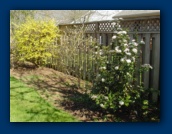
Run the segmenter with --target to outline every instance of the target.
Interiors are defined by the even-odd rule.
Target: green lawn
[[[13,77],[10,77],[10,122],[76,122],[78,121],[76,118],[69,114],[61,110],[56,109],[42,98],[39,95],[33,88],[30,88],[26,85],[20,81]]]

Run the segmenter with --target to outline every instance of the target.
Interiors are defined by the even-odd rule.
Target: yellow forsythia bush
[[[28,61],[34,63],[35,65],[44,64],[46,63],[46,59],[49,57],[53,56],[52,50],[58,45],[53,44],[58,41],[60,36],[59,34],[59,30],[55,23],[55,21],[51,20],[47,21],[30,19],[29,17],[26,22],[20,25],[17,29],[15,33],[15,38],[17,42],[15,50],[16,52],[16,58],[20,61]]]

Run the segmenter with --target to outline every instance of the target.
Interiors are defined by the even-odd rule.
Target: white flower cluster
[[[128,47],[128,44],[124,44],[124,47]]]
[[[126,52],[126,55],[131,56],[131,53],[130,52]]]
[[[117,66],[116,65],[115,70],[118,70],[119,68],[119,66]]]
[[[103,78],[100,80],[103,82],[105,82],[105,79]]]
[[[121,105],[124,105],[124,102],[123,101],[119,101],[120,106]]]
[[[123,34],[127,34],[127,32],[125,31],[120,31],[116,34],[118,34],[122,35]]]
[[[104,96],[105,100],[108,100],[108,96]]]
[[[134,46],[138,46],[138,43],[134,42],[133,44]]]
[[[131,60],[130,59],[126,59],[127,64],[128,63],[131,63]]]
[[[125,73],[128,75],[126,76],[132,77],[132,76],[129,72]]]
[[[95,46],[95,48],[98,48],[98,46]]]
[[[129,52],[130,51],[127,47],[124,51],[125,52]]]
[[[92,95],[91,97],[94,101],[97,97],[96,95]]]
[[[127,43],[127,40],[123,39],[123,42],[126,43]]]
[[[119,48],[119,46],[115,47],[116,54],[117,53],[121,53],[122,52]]]
[[[126,61],[128,64],[131,63],[131,59],[126,59],[126,57],[122,58],[119,60],[123,63]]]
[[[106,69],[105,65],[104,67],[101,67],[98,69],[102,70],[106,70]]]
[[[132,59],[135,63],[135,57],[132,57]]]
[[[145,43],[142,39],[140,42],[141,45],[144,45]]]
[[[103,55],[103,51],[101,49],[99,53],[101,55]]]
[[[104,108],[106,107],[102,104],[100,104],[100,107]]]
[[[145,64],[140,67],[142,67],[147,69],[151,68],[149,69],[153,69],[153,68],[150,64]]]
[[[112,40],[114,40],[118,37],[114,35],[112,38]]]
[[[131,56],[133,54],[131,53],[132,51],[135,55],[136,53],[137,55],[138,51],[136,47],[138,46],[138,42],[137,44],[134,39],[133,39],[131,43],[130,42],[128,46],[127,41],[126,39],[126,41],[124,40],[126,43],[123,45],[125,49],[124,50],[124,51],[127,56]],[[131,60],[125,59],[121,59],[121,63],[122,62],[126,61],[128,63],[132,63],[130,62]],[[134,47],[131,51],[130,53],[129,45],[133,45]],[[134,63],[135,61],[135,59],[133,59]]]
[[[131,50],[136,54],[137,54],[137,50],[138,49],[134,48]]]
[[[138,46],[138,42],[137,44],[134,38],[131,43],[133,45],[136,47]]]
[[[127,54],[125,55],[129,55],[130,57],[131,54],[129,49],[127,48],[123,51]]]
[[[121,58],[120,61],[123,63],[125,60],[125,58]]]

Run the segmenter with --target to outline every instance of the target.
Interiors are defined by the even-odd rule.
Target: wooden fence
[[[62,47],[64,42],[68,42],[68,49],[70,49],[71,43],[76,44],[74,43],[81,44],[83,45],[77,45],[80,47],[73,50],[73,54],[69,53],[68,54],[67,48],[61,50],[61,55],[64,56],[68,56],[66,57],[62,57],[63,62],[64,66],[61,70],[63,72],[65,67],[69,67],[68,68],[69,73],[80,78],[85,79],[91,81],[93,77],[96,72],[96,63],[92,63],[94,62],[88,57],[92,57],[94,50],[90,47],[90,41],[93,42],[92,40],[95,39],[97,40],[95,41],[103,45],[109,45],[111,42],[112,37],[114,33],[114,28],[111,21],[100,21],[96,22],[92,22],[81,24],[67,24],[59,25],[60,30],[64,33],[62,37],[61,38],[61,45]],[[152,65],[153,69],[148,72],[145,72],[142,77],[144,83],[144,87],[147,88],[159,89],[160,63],[160,20],[159,16],[154,18],[131,19],[121,21],[120,24],[122,28],[127,30],[131,39],[137,39],[139,42],[142,38],[145,42],[145,45],[141,48],[142,52],[140,64],[148,64]],[[70,38],[70,34],[72,34],[68,31],[73,31],[81,29],[82,28],[84,28],[84,33],[81,33],[76,36],[81,36],[82,39],[88,39],[84,41],[80,40],[77,40],[77,42],[71,42]],[[158,98],[158,97],[157,93],[154,93],[152,97],[155,102]],[[56,67],[59,71],[58,65],[57,58],[55,64],[57,65]],[[63,55],[64,51],[66,51],[67,55]]]

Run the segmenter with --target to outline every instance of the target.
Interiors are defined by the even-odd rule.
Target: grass
[[[42,98],[40,96],[33,88],[30,88],[26,85],[20,81],[13,77],[10,77],[10,122],[78,122],[78,120],[74,117],[68,113],[65,112],[61,110],[56,109]]]

